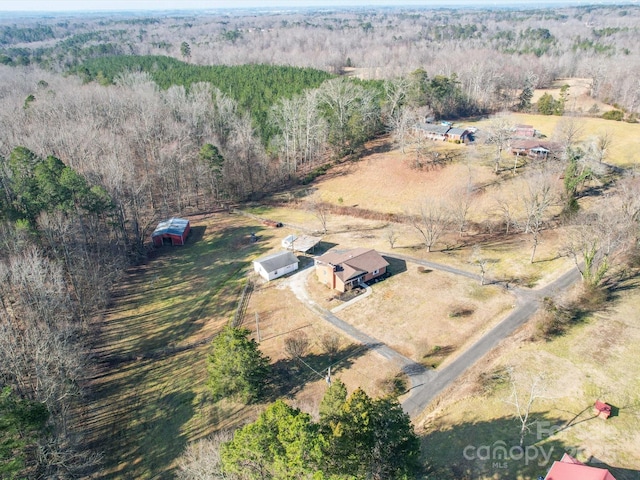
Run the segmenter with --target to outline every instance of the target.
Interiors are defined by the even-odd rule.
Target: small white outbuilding
[[[298,269],[299,261],[297,257],[290,251],[282,251],[258,259],[253,262],[254,266],[254,271],[268,281],[275,279],[294,271]]]

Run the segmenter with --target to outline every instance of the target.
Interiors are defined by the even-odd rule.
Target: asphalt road
[[[541,299],[550,296],[554,296],[570,287],[580,279],[580,274],[576,269],[572,269],[545,287],[534,290],[515,288],[510,290],[515,296],[517,300],[515,308],[509,315],[466,350],[447,366],[438,371],[430,370],[397,352],[385,344],[348,324],[329,311],[320,307],[310,299],[304,286],[306,279],[313,269],[309,268],[289,277],[287,284],[305,306],[354,339],[386,358],[399,364],[410,380],[410,395],[403,403],[403,409],[413,418],[422,413],[432,400],[483,357],[525,323],[539,308]],[[469,272],[445,265],[401,255],[383,253],[383,255],[400,259],[434,269],[480,281],[480,277]]]

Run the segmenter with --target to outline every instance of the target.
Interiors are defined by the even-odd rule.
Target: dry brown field
[[[601,468],[609,468],[617,480],[637,480],[640,461],[640,378],[635,367],[640,361],[640,327],[637,312],[640,307],[640,295],[636,279],[624,286],[607,310],[593,315],[564,335],[549,342],[531,342],[535,319],[481,362],[445,394],[446,401],[435,402],[418,423],[422,435],[426,458],[437,458],[435,464],[441,478],[459,478],[459,472],[465,472],[473,479],[526,479],[544,475],[550,466],[542,455],[557,461],[565,451],[571,453],[579,460]],[[492,380],[493,374],[503,374],[506,366],[512,367],[520,376],[518,387],[524,398],[533,378],[542,376],[541,397],[534,402],[531,415],[533,423],[526,444],[537,446],[537,458],[527,464],[520,460],[495,461],[494,457],[482,460],[477,458],[466,459],[463,452],[466,446],[496,445],[503,441],[508,448],[518,444],[519,423],[515,420],[515,408],[507,402],[512,392],[509,383]],[[592,406],[599,399],[614,406],[614,415],[606,420],[595,416]],[[549,435],[550,428],[558,430],[555,434]]]

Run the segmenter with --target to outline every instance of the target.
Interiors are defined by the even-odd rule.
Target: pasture
[[[429,148],[454,150],[457,160],[440,168],[421,170],[412,169],[412,150],[402,153],[378,139],[364,158],[339,164],[314,182],[273,198],[271,203],[246,207],[251,216],[219,214],[192,219],[193,234],[184,248],[161,248],[143,265],[129,269],[105,315],[95,349],[100,362],[93,380],[95,400],[85,414],[93,445],[105,454],[103,478],[149,478],[170,473],[186,444],[221,429],[234,428],[254,419],[264,406],[245,407],[230,401],[212,402],[206,388],[206,358],[212,336],[233,317],[253,259],[280,249],[280,240],[290,233],[320,232],[322,226],[306,203],[313,197],[336,207],[349,207],[350,215],[329,212],[321,249],[365,247],[442,263],[479,275],[478,254],[487,260],[487,284],[435,271],[421,271],[409,260],[388,279],[373,286],[373,294],[340,312],[340,318],[432,369],[450,360],[509,312],[515,299],[494,281],[535,288],[548,283],[573,266],[560,253],[564,236],[557,226],[559,204],[550,208],[533,264],[530,260],[531,237],[514,231],[504,236],[497,199],[508,199],[516,218],[524,212],[518,196],[531,165],[495,175],[489,151],[483,146],[435,144]],[[585,419],[543,443],[557,449],[578,445],[614,466],[629,468],[639,461],[627,446],[606,448],[590,438],[624,435],[637,447],[640,441],[637,435],[637,382],[628,366],[637,364],[633,347],[638,331],[633,312],[640,298],[634,288],[620,294],[613,310],[595,316],[563,337],[545,344],[528,342],[525,332],[485,360],[451,392],[453,400],[427,412],[420,425],[425,454],[443,478],[526,478],[544,474],[542,466],[514,464],[498,470],[488,463],[460,459],[462,442],[513,441],[514,413],[504,406],[505,385],[481,388],[475,376],[512,364],[525,368],[541,366],[553,371],[549,385],[555,396],[536,405],[536,414],[544,421],[565,423],[600,395],[621,407],[621,415],[607,424]],[[350,391],[360,386],[373,396],[385,394],[399,372],[397,366],[358,345],[302,305],[283,278],[269,283],[258,281],[248,301],[244,321],[275,368],[269,401],[281,396],[315,415],[326,385],[323,376],[329,365]],[[417,230],[409,223],[366,218],[358,212],[404,215],[416,214],[427,197],[451,205],[470,184],[472,194],[465,231],[447,231],[428,254]],[[638,126],[596,119],[584,119],[585,133],[611,127],[616,142],[609,161],[629,166]],[[285,338],[302,331],[311,343],[302,361],[290,359],[285,350]],[[316,281],[312,273],[305,284],[310,296],[325,309],[336,306],[334,294]],[[552,132],[560,118],[512,114],[514,123],[529,123],[543,131]],[[328,353],[322,342],[327,335],[338,336],[339,351]],[[259,217],[285,223],[281,229],[267,228]],[[388,241],[391,229],[395,237],[394,246]],[[250,233],[258,235],[258,242],[250,242]],[[461,471],[446,470],[460,464]],[[303,257],[301,267],[312,261]],[[604,356],[612,361],[598,362]]]

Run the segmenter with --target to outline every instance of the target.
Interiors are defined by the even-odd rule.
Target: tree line
[[[12,28],[36,34],[46,26],[54,30],[53,46],[27,43],[5,45],[0,50],[0,62],[15,65],[34,64],[60,72],[76,66],[86,59],[116,53],[127,55],[167,55],[199,65],[228,65],[261,64],[305,66],[338,74],[355,67],[363,78],[386,79],[405,75],[426,64],[433,74],[451,75],[455,71],[464,92],[485,108],[498,109],[509,104],[528,78],[535,78],[535,88],[547,87],[555,78],[577,76],[591,79],[593,99],[616,103],[629,112],[636,111],[640,100],[636,83],[640,54],[637,48],[637,28],[638,6],[608,6],[547,8],[448,10],[411,9],[325,12],[314,11],[220,17],[215,15],[191,14],[158,18],[126,18],[84,17],[80,23],[63,19],[16,19]],[[182,46],[189,44],[189,56],[185,57]]]

